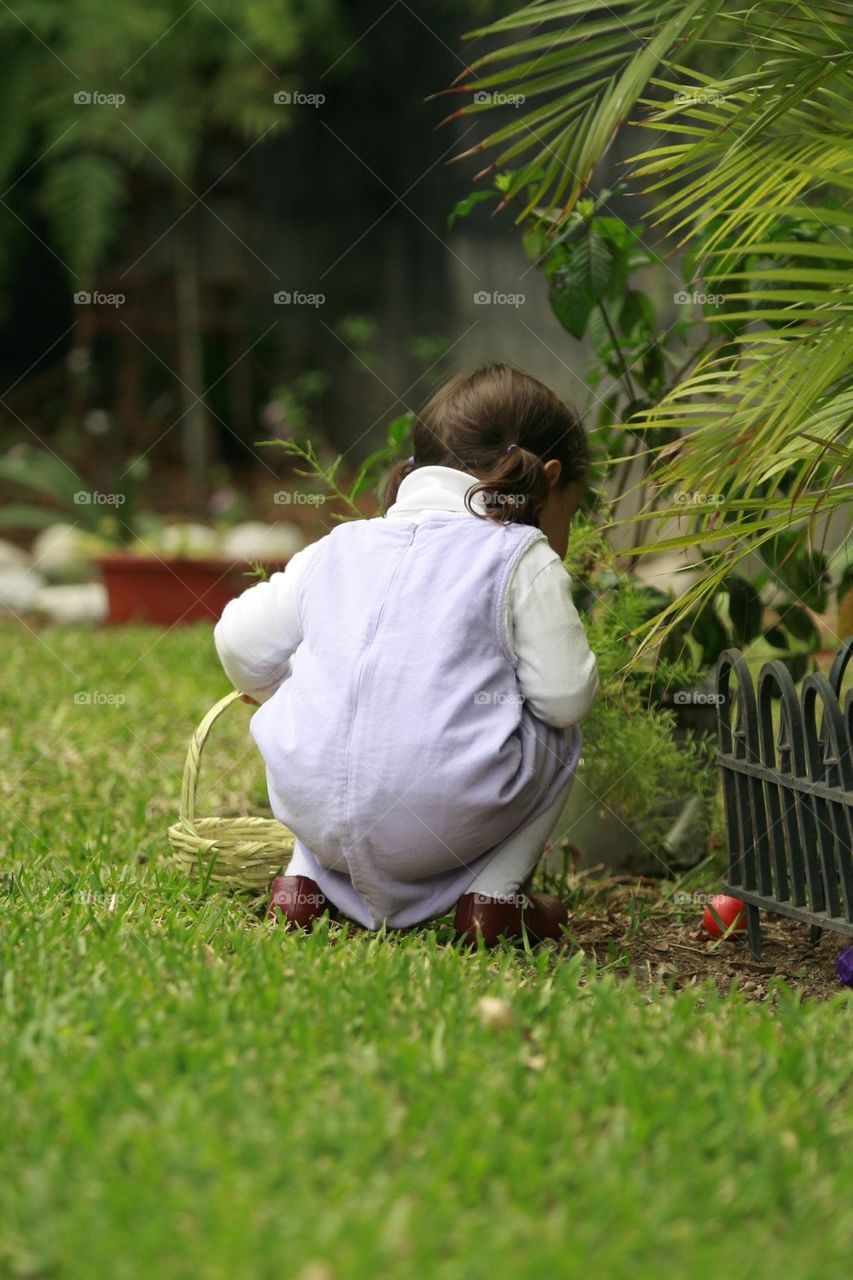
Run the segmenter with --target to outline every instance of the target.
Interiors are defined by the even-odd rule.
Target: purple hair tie
[[[517,450],[519,446],[515,443],[512,443],[507,446],[506,453],[508,453],[514,450]]]
[[[410,455],[406,461],[408,465],[413,466],[415,465],[415,459],[414,455]]]

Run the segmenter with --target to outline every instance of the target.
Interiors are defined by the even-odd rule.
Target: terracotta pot
[[[97,558],[96,562],[102,573],[108,596],[108,622],[112,624],[147,623],[170,627],[203,619],[217,621],[226,603],[255,582],[248,562],[217,558],[198,558],[167,556],[161,558],[123,554],[113,554]],[[280,570],[287,561],[261,562],[268,573]]]

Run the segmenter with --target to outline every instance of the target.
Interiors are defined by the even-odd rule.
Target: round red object
[[[708,934],[712,937],[718,938],[734,924],[735,931],[746,928],[746,917],[745,904],[739,899],[726,895],[717,895],[711,898],[709,905],[705,907],[703,915],[703,924]],[[716,917],[723,923],[725,928],[721,929]]]

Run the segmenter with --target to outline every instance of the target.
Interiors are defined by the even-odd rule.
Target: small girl
[[[414,455],[390,473],[384,516],[341,524],[293,557],[287,566],[227,605],[215,630],[215,644],[227,676],[243,694],[260,703],[250,729],[265,761],[271,808],[296,835],[293,858],[274,885],[269,913],[302,927],[331,907],[369,929],[410,927],[456,908],[456,935],[492,945],[501,937],[559,938],[569,915],[560,900],[523,891],[562,812],[582,746],[579,726],[598,690],[598,670],[575,607],[564,565],[569,525],[584,495],[589,454],[582,426],[565,404],[541,383],[503,363],[456,375],[431,398],[414,423]]]

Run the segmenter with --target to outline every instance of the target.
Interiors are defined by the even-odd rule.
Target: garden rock
[[[92,557],[103,550],[105,544],[93,534],[67,523],[55,523],[38,532],[32,547],[32,561],[41,573],[52,579],[71,580],[90,577]]]
[[[217,533],[206,525],[195,523],[181,523],[166,526],[155,540],[151,540],[152,550],[159,554],[178,556],[215,556],[219,553],[220,543]],[[144,543],[139,550],[146,550]]]
[[[44,586],[36,593],[32,606],[37,611],[44,614],[53,622],[63,624],[82,624],[102,622],[107,615],[107,591],[102,583],[92,583]]]
[[[17,613],[30,610],[39,591],[44,585],[44,578],[32,569],[0,564],[0,609]]]
[[[29,562],[29,556],[22,549],[7,541],[0,539],[0,568],[24,568],[28,566]]]
[[[223,552],[227,557],[239,560],[272,560],[289,558],[305,546],[306,540],[298,526],[285,522],[268,525],[261,522],[246,522],[234,526],[225,536],[223,543]]]

